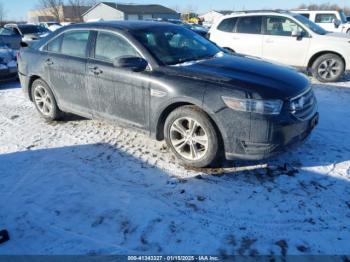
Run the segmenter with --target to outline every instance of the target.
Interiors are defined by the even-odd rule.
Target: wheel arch
[[[322,51],[315,53],[309,60],[307,68],[309,69],[312,68],[313,63],[321,56],[327,54],[333,54],[338,56],[343,60],[345,68],[346,68],[347,64],[346,66],[346,61],[344,57],[339,53],[335,51]]]
[[[160,141],[164,140],[164,131],[165,123],[167,118],[170,114],[172,112],[178,108],[184,106],[194,106],[204,112],[212,123],[219,137],[220,142],[224,147],[223,139],[223,135],[222,130],[218,124],[213,113],[209,112],[210,111],[206,108],[195,103],[191,102],[174,102],[166,107],[162,112],[158,118],[155,133],[156,131],[155,136],[156,140]]]

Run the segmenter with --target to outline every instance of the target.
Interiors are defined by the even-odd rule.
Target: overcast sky
[[[164,5],[172,8],[177,7],[181,10],[191,7],[201,14],[211,9],[234,9],[236,10],[270,8],[275,9],[285,9],[294,8],[303,3],[309,4],[313,3],[330,2],[337,4],[341,6],[350,5],[350,0],[336,0],[332,1],[324,0],[326,1],[312,0],[314,1],[306,0],[287,0],[289,1],[281,0],[243,0],[239,1],[235,0],[181,0],[133,0],[127,1],[115,1],[121,3],[129,2],[143,4],[155,3]],[[7,12],[6,19],[26,20],[26,14],[28,10],[35,9],[38,5],[38,0],[0,0],[0,1],[4,6]]]

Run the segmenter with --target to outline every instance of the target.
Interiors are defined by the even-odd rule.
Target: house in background
[[[28,19],[28,23],[35,23],[55,21],[56,22],[78,22],[82,21],[82,14],[86,12],[87,10],[91,8],[91,6],[74,6],[62,5],[57,7],[57,12],[55,11],[51,8],[40,9],[36,10],[32,10],[27,13]],[[58,15],[53,15],[56,14]]]
[[[221,18],[222,16],[230,14],[234,12],[230,10],[211,10],[213,11],[209,11],[209,12],[199,16],[199,17],[203,22],[203,24],[210,26],[214,24],[217,20]]]
[[[120,4],[109,2],[101,2],[92,7],[88,11],[83,14],[83,20],[86,22],[91,21],[106,20],[104,21],[113,20],[137,20],[160,19],[180,19],[180,14],[173,10],[168,8],[161,5],[152,4],[148,5],[124,4]]]

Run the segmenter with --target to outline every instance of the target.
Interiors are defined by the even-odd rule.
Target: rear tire
[[[216,164],[220,154],[219,143],[219,135],[210,119],[205,112],[194,106],[183,106],[176,109],[166,118],[164,134],[167,145],[181,162],[186,166],[201,168],[210,166]]]
[[[31,90],[32,98],[33,98],[33,102],[37,110],[43,118],[49,121],[52,121],[59,120],[62,115],[62,113],[58,107],[57,104],[56,100],[53,93],[47,83],[41,79],[38,79],[33,82]]]
[[[329,82],[335,82],[339,80],[343,75],[345,71],[345,64],[342,58],[335,54],[330,53],[322,55],[315,60],[312,66],[312,73],[313,75],[318,81],[326,83]]]

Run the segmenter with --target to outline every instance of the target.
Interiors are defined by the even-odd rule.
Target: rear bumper
[[[22,90],[27,98],[31,100],[31,98],[29,94],[29,78],[25,75],[20,72],[18,72],[18,74]]]

